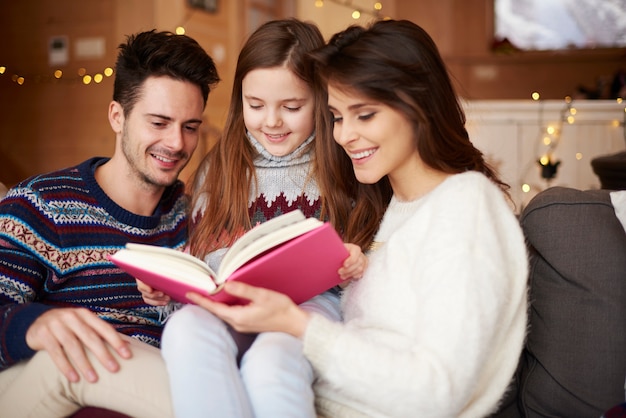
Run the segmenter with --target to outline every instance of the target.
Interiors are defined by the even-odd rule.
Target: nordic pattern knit
[[[311,156],[309,152],[303,154],[303,149],[315,139],[313,135],[290,154],[278,157],[271,154],[254,138],[248,133],[249,140],[258,153],[254,163],[258,180],[258,190],[250,190],[249,212],[252,225],[264,222],[281,214],[300,209],[306,217],[314,217],[319,218],[321,205],[319,192],[316,181],[310,176],[310,166]]]
[[[260,224],[277,216],[298,209],[302,211],[306,217],[314,217],[319,219],[321,211],[321,202],[317,183],[310,173],[311,152],[303,153],[304,148],[314,140],[314,135],[311,136],[291,153],[284,156],[275,156],[269,153],[255,138],[248,134],[250,142],[257,152],[254,164],[258,180],[258,190],[253,187],[250,192],[248,210],[252,226]],[[217,269],[226,248],[207,255],[205,259],[212,269]],[[203,214],[206,206],[206,196],[201,196],[198,200],[194,209],[193,217],[196,223]],[[201,179],[200,184],[204,183]]]
[[[518,222],[499,189],[482,174],[472,171],[451,176],[424,197],[411,202],[402,202],[392,198],[375,239],[380,245],[369,254],[369,264],[363,278],[350,284],[342,296],[344,323],[335,323],[313,314],[304,335],[304,353],[313,366],[318,377],[315,386],[318,414],[327,417],[358,418],[365,417],[448,417],[467,418],[484,417],[493,411],[511,380],[518,363],[526,331],[527,296],[526,291],[528,268],[524,238]]]
[[[166,189],[153,216],[139,216],[125,210],[114,203],[97,184],[94,176],[95,168],[108,160],[104,158],[92,158],[75,167],[27,179],[13,188],[0,204],[0,370],[24,359],[30,358],[34,353],[25,342],[26,331],[38,316],[47,310],[58,307],[86,307],[113,325],[118,331],[155,346],[159,345],[162,328],[158,309],[144,303],[134,278],[114,266],[106,257],[121,248],[129,241],[183,249],[187,240],[187,211],[188,203],[183,184],[179,181]]]

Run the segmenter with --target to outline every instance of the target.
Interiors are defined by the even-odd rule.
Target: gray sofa
[[[614,211],[608,190],[591,190],[583,191],[561,187],[552,187],[538,194],[522,212],[520,219],[530,252],[530,290],[529,333],[519,366],[515,384],[496,416],[501,418],[518,417],[599,417],[612,407],[625,401],[626,357],[626,234]]]

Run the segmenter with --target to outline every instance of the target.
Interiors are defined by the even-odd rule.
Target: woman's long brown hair
[[[326,46],[310,54],[316,65],[318,74],[326,83],[384,104],[402,113],[412,124],[418,153],[426,165],[443,172],[453,174],[471,170],[483,173],[506,192],[508,188],[485,161],[483,155],[471,142],[465,126],[465,116],[437,48],[430,36],[420,26],[408,21],[387,20],[375,22],[368,28],[353,26],[333,36]],[[324,157],[319,160],[319,185],[326,199],[330,219],[343,233],[345,241],[360,245],[364,249],[369,247],[393,193],[387,177],[372,185],[360,184],[355,177],[351,162],[342,148],[327,136],[318,141],[318,153]]]

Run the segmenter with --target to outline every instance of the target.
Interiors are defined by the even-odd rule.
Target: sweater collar
[[[305,151],[307,147],[315,138],[315,133],[313,133],[300,145],[292,152],[284,156],[276,156],[267,151],[260,142],[259,142],[251,135],[249,131],[245,132],[251,144],[257,152],[258,154],[255,160],[255,165],[262,167],[269,167],[290,166],[303,163],[308,163],[311,158],[311,153]]]

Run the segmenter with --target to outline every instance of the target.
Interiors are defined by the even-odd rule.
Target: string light
[[[37,84],[40,83],[80,83],[84,85],[97,84],[102,83],[105,78],[110,78],[113,74],[113,69],[109,67],[89,73],[86,68],[80,68],[74,77],[66,75],[64,71],[58,68],[53,70],[49,73],[41,74],[36,74],[24,71],[5,65],[0,65],[0,78],[5,75],[10,76],[12,82],[20,86],[33,82]],[[353,0],[326,0],[330,2],[348,8],[352,10],[351,15],[353,19],[358,20],[364,15],[368,15],[376,18],[380,18],[383,7],[382,1],[373,2],[371,10],[367,10],[353,5]],[[174,33],[183,36],[186,32],[184,25],[196,11],[195,9],[189,9],[182,23],[176,26]],[[315,0],[315,7],[322,8],[325,4],[325,0]]]
[[[554,152],[561,139],[562,127],[563,123],[567,123],[571,125],[575,124],[579,111],[573,104],[573,100],[570,96],[566,96],[564,100],[565,104],[560,113],[560,118],[557,124],[550,124],[544,128],[542,119],[543,107],[539,107],[539,125],[541,129],[541,144],[547,148],[537,159],[536,162],[540,167],[541,171],[541,176],[546,182],[546,187],[550,187],[550,182],[556,177],[558,165],[562,162],[554,157]],[[624,138],[626,141],[626,108],[625,106],[623,121],[615,120],[611,121],[612,128],[624,127]],[[521,181],[521,189],[523,193],[529,193],[533,188],[529,183]],[[579,151],[574,153],[574,158],[578,161],[584,160],[584,154]],[[533,101],[540,101],[540,96],[539,92],[534,92],[530,95]],[[623,99],[618,97],[615,102],[622,105]]]
[[[347,8],[351,10],[351,15],[352,19],[356,20],[360,19],[363,15],[367,15],[371,16],[375,18],[381,18],[381,12],[383,8],[382,2],[374,2],[371,10],[366,10],[361,7],[358,7],[354,5],[352,0],[327,0],[330,2]],[[315,0],[314,4],[316,8],[320,8],[324,7],[324,0]]]
[[[77,72],[77,76],[73,77],[66,77],[62,69],[54,69],[52,73],[40,74],[27,73],[20,70],[11,69],[11,80],[16,84],[22,86],[28,81],[33,81],[36,83],[42,83],[51,82],[56,83],[60,82],[75,83],[80,83],[84,85],[99,84],[103,82],[105,78],[109,78],[113,75],[114,71],[112,67],[106,67],[100,71],[96,71],[95,74],[88,74],[87,69],[80,67]],[[186,32],[184,25],[196,11],[191,9],[186,15],[184,21],[175,28],[174,32],[178,35],[184,35]],[[0,77],[8,73],[9,67],[5,65],[0,65]]]
[[[43,83],[52,82],[57,83],[61,82],[74,83],[78,82],[88,86],[92,81],[96,84],[103,82],[105,78],[111,77],[114,71],[111,67],[107,67],[93,74],[89,74],[86,69],[82,67],[78,69],[75,77],[69,77],[64,74],[63,70],[57,68],[48,74],[31,74],[23,73],[20,71],[14,71],[11,75],[7,66],[0,66],[0,76],[9,75],[14,83],[20,86],[24,85],[31,81],[37,83]]]

